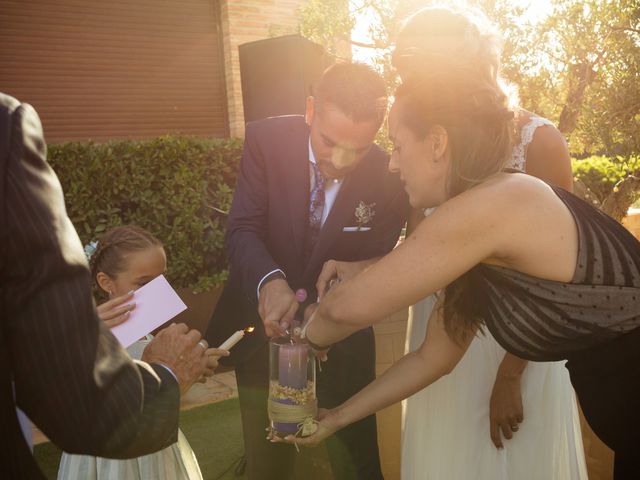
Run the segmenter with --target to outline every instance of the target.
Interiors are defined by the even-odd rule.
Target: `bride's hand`
[[[503,448],[502,438],[500,432],[508,439],[512,438],[514,433],[518,431],[519,425],[523,420],[523,410],[521,390],[521,374],[503,375],[498,372],[491,396],[490,403],[490,434],[492,441],[497,448]]]
[[[329,348],[323,349],[325,348],[320,349],[315,345],[310,342],[306,336],[306,329],[310,322],[312,321],[313,315],[316,311],[320,303],[314,303],[307,306],[304,312],[304,324],[302,329],[300,330],[299,337],[301,341],[307,341],[312,349],[315,355],[319,360],[323,362],[327,361]]]
[[[112,328],[125,322],[130,316],[131,311],[135,308],[136,304],[134,302],[128,303],[134,297],[134,292],[132,291],[124,295],[113,298],[97,307],[97,312],[100,319],[110,328]]]
[[[344,261],[329,260],[325,262],[316,283],[316,289],[318,293],[318,300],[322,300],[331,287],[338,283],[349,279],[355,276],[377,261],[380,257],[376,257],[368,260],[348,262]]]
[[[341,428],[338,426],[334,413],[333,415],[334,410],[318,409],[317,425],[317,429],[313,434],[306,437],[297,437],[293,435],[287,435],[284,439],[271,434],[268,438],[272,443],[287,443],[300,445],[310,447],[314,447]]]

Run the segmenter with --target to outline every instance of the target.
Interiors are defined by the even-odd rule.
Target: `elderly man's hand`
[[[205,371],[205,378],[213,375],[219,364],[218,358],[222,357],[226,357],[230,355],[230,351],[212,347],[207,349],[205,353],[207,357],[207,363]]]
[[[183,395],[197,380],[203,376],[207,367],[208,357],[205,353],[207,349],[206,343],[201,343],[201,334],[196,330],[191,330],[184,324],[173,324],[158,333],[145,349],[142,356],[142,360],[148,363],[154,363],[164,365],[171,369],[177,378],[181,391]]]

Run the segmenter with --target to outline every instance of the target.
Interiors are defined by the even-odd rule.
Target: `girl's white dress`
[[[194,453],[183,433],[179,429],[177,443],[155,453],[131,459],[120,460],[89,456],[63,453],[58,473],[58,480],[202,480],[202,475]],[[132,358],[140,359],[145,346],[149,340],[138,341],[126,349]]]
[[[504,440],[504,449],[498,450],[491,441],[489,427],[489,410],[490,398],[498,367],[506,352],[485,329],[485,336],[479,335],[474,339],[465,355],[453,372],[403,402],[403,416],[401,472],[403,480],[560,480],[587,479],[579,419],[575,396],[564,362],[546,363],[529,362],[521,379],[524,419],[512,440]],[[436,298],[430,296],[412,307],[410,311],[405,352],[418,349],[425,338],[427,323]],[[527,146],[532,140],[535,129],[550,122],[539,117],[534,117],[522,128],[521,141],[514,149],[512,161],[509,166],[523,170]]]

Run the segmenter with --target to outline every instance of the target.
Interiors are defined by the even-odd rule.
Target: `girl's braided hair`
[[[98,272],[103,272],[112,277],[114,277],[126,268],[126,258],[130,253],[144,250],[152,246],[162,246],[162,243],[152,234],[146,230],[136,225],[125,225],[112,228],[99,237],[96,249],[91,256],[89,260],[90,269],[93,280],[95,281]]]

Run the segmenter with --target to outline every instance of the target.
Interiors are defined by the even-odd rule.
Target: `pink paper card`
[[[129,346],[186,309],[186,306],[167,281],[163,274],[136,290],[133,297],[136,307],[131,313],[130,318],[123,323],[111,329],[111,331],[125,348]]]

